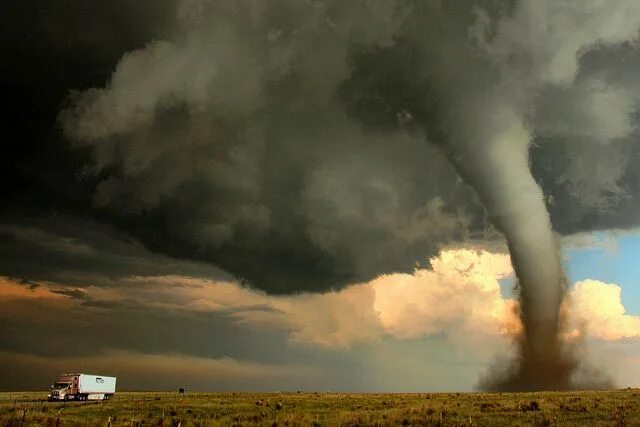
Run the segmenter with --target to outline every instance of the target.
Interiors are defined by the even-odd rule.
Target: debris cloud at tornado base
[[[566,96],[566,109],[584,108],[568,114],[573,126],[589,128],[601,146],[628,137],[634,126],[625,126],[629,108],[637,101],[628,94],[601,84],[602,78],[582,77],[580,60],[585,51],[636,43],[640,21],[640,5],[635,1],[479,1],[462,3],[438,1],[355,2],[348,6],[336,1],[319,2],[314,6],[285,2],[230,7],[208,1],[181,1],[176,40],[155,42],[123,57],[107,87],[81,93],[61,116],[66,135],[78,144],[92,147],[96,153],[95,171],[103,176],[94,199],[97,208],[108,212],[120,226],[152,243],[153,248],[179,257],[194,253],[269,292],[322,291],[380,273],[375,268],[399,269],[400,263],[364,261],[374,245],[358,245],[363,240],[353,230],[336,237],[327,231],[341,226],[345,215],[332,217],[317,209],[317,201],[338,194],[334,189],[322,194],[317,177],[324,170],[342,171],[335,163],[351,150],[366,149],[366,141],[389,140],[389,145],[417,135],[438,147],[467,185],[475,192],[493,226],[505,236],[518,281],[524,329],[514,367],[482,384],[485,388],[519,390],[572,388],[575,363],[570,350],[563,347],[561,309],[566,285],[545,196],[531,170],[530,143],[541,134],[561,133],[567,140],[580,135],[557,125],[544,108],[549,98]],[[462,238],[452,231],[466,221],[447,219],[447,236],[432,234],[424,239],[428,244],[406,252],[435,250],[439,244]],[[167,241],[158,240],[149,230],[136,231],[150,218],[166,225]],[[619,177],[606,178],[594,192],[615,193]],[[300,196],[303,207],[293,215],[280,201]],[[596,120],[603,114],[613,114],[622,128],[613,129]],[[391,249],[409,244],[410,233],[394,234]],[[269,195],[268,188],[291,188],[291,194]],[[385,219],[380,227],[397,230],[399,225]],[[276,173],[286,167],[296,182]],[[381,232],[379,228],[364,229],[368,236]],[[433,166],[433,159],[424,159],[424,169]],[[313,280],[303,278],[311,265]],[[158,175],[159,167],[169,168],[166,174]],[[362,179],[345,174],[347,181]]]

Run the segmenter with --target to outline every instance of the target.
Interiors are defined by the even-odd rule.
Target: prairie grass
[[[0,393],[0,426],[181,426],[317,426],[324,425],[347,426],[500,426],[508,425],[525,426],[582,426],[586,425],[603,426],[640,425],[640,390],[628,389],[613,391],[549,392],[527,393],[436,393],[402,394],[300,393],[188,393],[182,394],[167,392],[118,392],[112,400],[101,402],[46,402],[46,392],[22,392]]]

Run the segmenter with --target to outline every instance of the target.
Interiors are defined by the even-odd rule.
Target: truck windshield
[[[54,388],[57,389],[65,388],[71,383],[61,383],[57,382],[54,384]]]

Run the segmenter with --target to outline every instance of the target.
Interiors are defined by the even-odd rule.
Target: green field
[[[535,393],[433,393],[409,394],[266,393],[159,393],[153,392],[117,393],[112,400],[103,402],[46,402],[46,393],[36,392],[0,393],[0,426],[56,425],[143,426],[235,426],[252,425],[275,426],[318,425],[364,426],[391,425],[486,426],[518,425],[525,426],[570,425],[574,426],[595,425],[609,426],[640,425],[640,390],[628,389],[615,391],[555,392]]]

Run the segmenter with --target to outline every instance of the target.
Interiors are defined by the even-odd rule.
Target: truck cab
[[[56,400],[67,400],[74,399],[77,394],[77,387],[79,375],[74,375],[64,374],[59,376],[55,383],[51,387],[51,391],[49,394],[48,399],[49,401]]]

